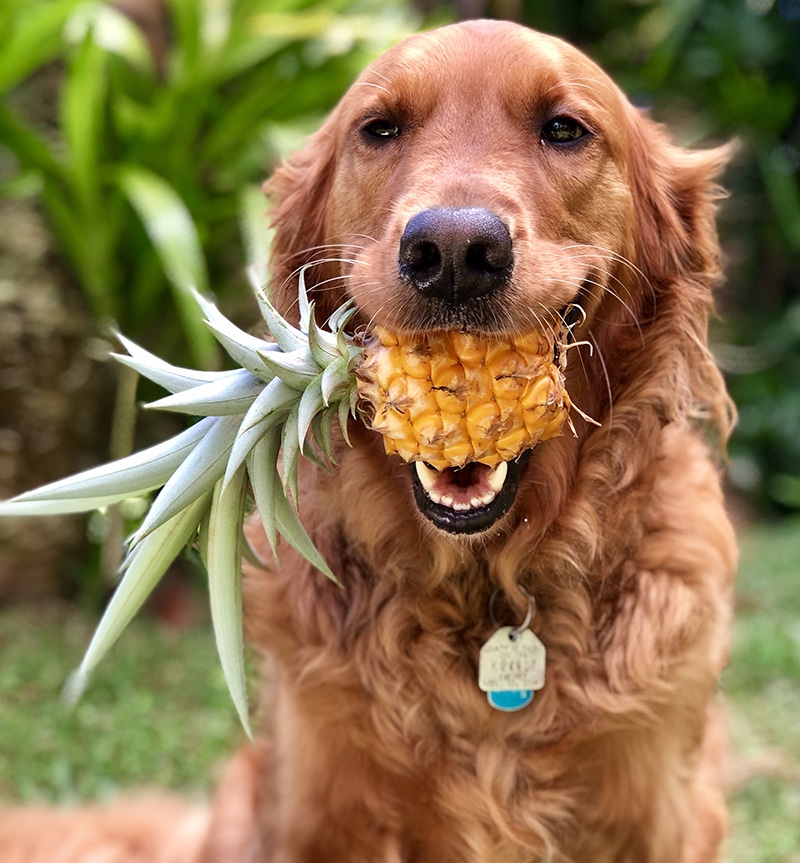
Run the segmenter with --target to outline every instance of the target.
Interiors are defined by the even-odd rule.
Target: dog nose
[[[401,278],[423,294],[457,305],[500,289],[509,281],[513,264],[513,248],[511,236],[504,222],[492,212],[484,208],[433,208],[419,212],[408,221],[400,242],[399,269]]]

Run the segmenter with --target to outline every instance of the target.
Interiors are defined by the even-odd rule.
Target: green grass
[[[154,785],[202,795],[210,790],[216,770],[243,736],[226,691],[209,628],[203,624],[176,633],[140,615],[96,674],[95,682],[74,713],[65,712],[57,697],[68,671],[76,665],[91,634],[92,625],[77,613],[56,609],[7,611],[0,616],[0,800],[65,802],[102,797],[122,789]],[[773,526],[760,526],[743,533],[738,609],[733,654],[724,682],[732,738],[731,791],[732,832],[725,863],[800,863],[800,519]]]
[[[800,519],[795,518],[774,526],[758,526],[741,536],[742,559],[738,584],[738,606],[733,653],[723,682],[727,697],[733,756],[731,765],[732,785],[730,796],[732,831],[728,849],[728,863],[800,863]]]
[[[73,712],[66,711],[58,697],[66,677],[79,661],[93,630],[90,621],[61,609],[11,610],[0,617],[0,799],[24,801],[47,800],[61,803],[105,797],[121,789],[146,786],[178,789],[201,794],[209,789],[219,764],[243,736],[222,676],[210,628],[201,626],[182,631],[170,630],[143,616],[134,621],[96,674],[91,688]]]

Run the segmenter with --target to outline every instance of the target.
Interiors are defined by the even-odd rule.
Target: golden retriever
[[[729,431],[733,411],[707,346],[707,323],[719,268],[714,216],[725,149],[691,152],[673,145],[659,126],[636,110],[592,60],[563,42],[510,23],[475,20],[410,37],[368,67],[305,148],[279,169],[266,188],[276,201],[273,297],[284,314],[295,313],[297,272],[304,265],[321,320],[348,296],[358,307],[357,325],[418,332],[431,329],[507,334],[567,324],[573,332],[566,382],[573,402],[599,427],[574,414],[574,432],[540,444],[515,464],[495,499],[458,509],[430,499],[412,467],[385,453],[380,436],[353,422],[351,447],[339,440],[334,472],[302,466],[300,511],[309,533],[345,587],[337,587],[287,547],[274,565],[259,526],[249,532],[264,565],[246,569],[245,600],[249,641],[268,661],[262,742],[243,749],[227,770],[209,817],[182,845],[159,857],[140,826],[126,845],[108,813],[82,816],[118,839],[118,852],[74,857],[81,860],[182,859],[216,863],[705,863],[717,860],[727,824],[719,769],[726,741],[715,697],[727,652],[736,551],[722,496],[716,457]],[[528,613],[546,652],[545,684],[528,706],[516,711],[495,710],[478,686],[478,654],[500,623],[519,625]],[[485,468],[443,471],[439,486],[484,490]],[[6,842],[0,860],[74,859],[12,852]]]

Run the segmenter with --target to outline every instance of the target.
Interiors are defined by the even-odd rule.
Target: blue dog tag
[[[534,690],[503,690],[499,691],[488,691],[487,696],[489,704],[495,709],[506,712],[511,712],[519,710],[527,706],[533,701],[534,695]]]
[[[531,704],[535,691],[544,687],[546,654],[544,645],[530,629],[520,629],[506,626],[498,629],[481,648],[479,659],[479,688],[487,694],[489,704],[496,709],[508,712],[521,709]]]

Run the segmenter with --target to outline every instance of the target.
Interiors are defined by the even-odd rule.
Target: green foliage
[[[800,302],[795,302],[781,316],[751,319],[738,328],[728,327],[728,343],[719,347],[719,358],[728,372],[731,392],[739,407],[739,421],[737,431],[730,448],[731,461],[730,472],[732,481],[760,507],[784,510],[800,509],[800,391]]]
[[[307,0],[170,0],[171,39],[163,55],[152,53],[140,30],[111,4],[73,0],[0,0],[0,194],[39,194],[59,242],[97,319],[114,319],[127,334],[148,344],[168,345],[179,360],[181,344],[190,344],[190,360],[209,368],[218,362],[216,347],[188,293],[191,286],[223,292],[239,279],[238,196],[243,188],[263,180],[288,140],[294,142],[332,105],[369,58],[412,29],[416,22],[400,2],[333,0],[323,8]],[[43,73],[55,63],[60,67],[56,124],[30,119]]]
[[[206,625],[173,632],[145,616],[136,620],[107,663],[98,672],[90,694],[71,712],[58,697],[69,670],[78,662],[92,631],[92,623],[70,610],[41,607],[8,611],[0,616],[0,687],[5,701],[0,716],[0,800],[30,802],[44,799],[65,803],[104,797],[121,788],[179,788],[185,791],[209,791],[218,766],[233,750],[241,731]]]

